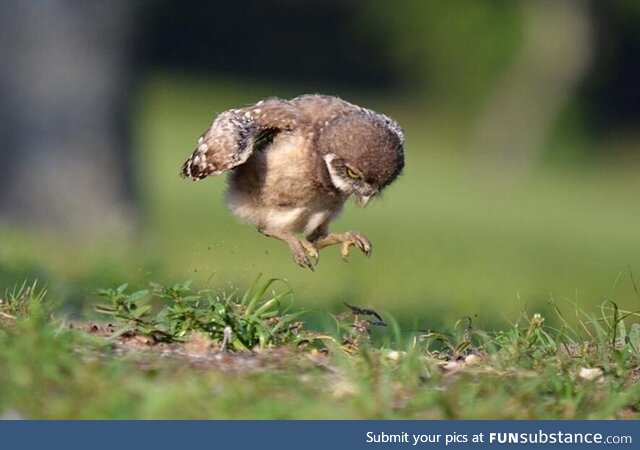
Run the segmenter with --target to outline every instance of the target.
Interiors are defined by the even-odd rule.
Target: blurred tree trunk
[[[1,0],[0,5],[0,58],[3,68],[0,72],[0,218],[6,222],[39,226],[43,228],[93,235],[116,229],[128,229],[135,219],[136,206],[130,143],[130,93],[133,71],[132,63],[133,17],[136,2],[129,0],[47,0]]]
[[[576,92],[588,71],[593,52],[593,35],[590,2],[582,0],[525,0],[522,4],[524,31],[522,49],[490,98],[486,107],[480,114],[473,133],[472,148],[482,165],[489,169],[506,167],[510,170],[502,172],[516,176],[527,172],[539,158],[544,144],[555,122],[568,102]]]

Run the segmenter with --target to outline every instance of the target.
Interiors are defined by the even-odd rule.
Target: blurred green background
[[[192,278],[202,287],[243,288],[259,274],[286,279],[299,306],[314,311],[335,311],[343,301],[375,308],[398,317],[406,327],[439,327],[467,315],[484,327],[502,327],[522,311],[549,313],[551,299],[568,312],[575,301],[586,308],[613,297],[623,309],[639,309],[630,273],[640,274],[640,13],[638,2],[559,0],[524,1],[486,0],[456,2],[408,0],[394,2],[247,0],[226,3],[197,1],[85,2],[81,8],[66,2],[8,1],[0,7],[5,37],[0,49],[6,63],[0,86],[3,95],[0,162],[0,292],[27,277],[45,281],[67,315],[90,315],[94,289],[128,282],[136,286]],[[179,178],[178,169],[194,148],[195,141],[217,113],[271,96],[290,97],[308,92],[332,94],[390,115],[406,129],[406,166],[403,176],[366,210],[349,205],[333,229],[363,231],[375,245],[370,260],[355,252],[345,264],[335,248],[323,251],[315,273],[295,266],[285,245],[237,222],[223,205],[224,177],[193,183]]]

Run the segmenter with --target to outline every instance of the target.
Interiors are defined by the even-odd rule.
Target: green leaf
[[[117,288],[115,292],[119,295],[121,295],[125,292],[128,287],[128,283],[124,283]]]

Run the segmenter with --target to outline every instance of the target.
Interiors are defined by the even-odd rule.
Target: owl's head
[[[403,133],[400,127],[391,119],[365,109],[363,113],[354,113],[336,118],[323,129],[318,138],[318,142],[331,182],[336,189],[348,195],[353,195],[361,206],[366,206],[370,199],[378,194],[398,177],[404,166]]]

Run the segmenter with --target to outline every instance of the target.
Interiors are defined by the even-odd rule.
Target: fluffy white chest
[[[257,204],[242,193],[230,190],[227,196],[227,204],[234,215],[240,219],[253,225],[262,230],[286,232],[291,233],[301,233],[309,235],[324,223],[334,217],[338,211],[328,208],[313,208],[314,205],[290,207],[275,207]]]
[[[260,230],[310,234],[323,224],[334,217],[341,209],[344,199],[330,196],[318,191],[314,178],[316,168],[313,164],[313,158],[309,155],[304,137],[292,135],[283,135],[270,148],[253,156],[247,163],[231,175],[226,201],[229,208],[236,217],[255,226]]]

